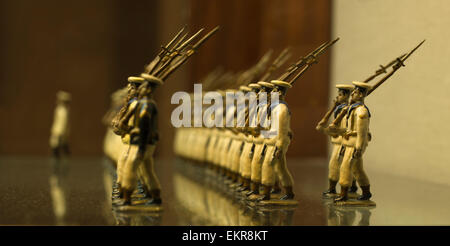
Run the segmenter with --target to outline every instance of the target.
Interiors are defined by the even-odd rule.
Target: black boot
[[[160,190],[158,189],[153,189],[155,190],[151,190],[150,192],[152,199],[145,204],[146,205],[160,205],[162,202],[162,200],[160,196]]]
[[[244,180],[242,176],[238,175],[237,182],[236,180],[237,186],[238,187],[242,187],[243,185]]]
[[[261,185],[262,187],[262,194],[261,192],[262,197],[258,199],[258,201],[269,200],[270,200],[270,196],[271,186],[268,186],[263,184]]]
[[[278,182],[275,182],[275,184],[272,189],[271,192],[273,194],[278,194],[282,192],[280,191],[282,191]]]
[[[253,194],[254,194],[258,195],[259,193],[259,183],[258,183],[251,181],[250,187],[250,191],[245,194],[248,196],[249,196]]]
[[[294,197],[293,189],[292,186],[286,186],[284,187],[285,193],[286,194],[279,199],[281,200],[292,200]]]
[[[362,191],[362,195],[357,198],[359,200],[371,200],[369,199],[373,196],[372,195],[370,191],[370,185],[366,185],[368,186],[361,186]]]
[[[242,180],[242,185],[243,186],[239,187],[238,191],[244,191],[249,190],[250,186],[250,180],[246,178],[242,178],[243,182]]]
[[[333,201],[336,202],[347,201],[348,199],[348,187],[342,186],[341,187],[341,192],[338,198],[337,198]]]
[[[133,190],[128,190],[124,188],[122,188],[123,199],[122,199],[114,205],[120,206],[131,205],[131,196],[133,192]]]
[[[349,192],[352,193],[357,193],[355,192],[359,189],[358,188],[356,184],[356,180],[353,180],[352,185],[350,188]]]
[[[325,195],[332,194],[336,194],[336,189],[337,181],[332,181],[334,180],[329,179],[329,186],[328,190],[323,192],[322,194]]]

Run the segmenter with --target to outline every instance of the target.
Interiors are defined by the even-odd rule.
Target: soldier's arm
[[[317,124],[316,129],[318,131],[326,134],[325,132],[327,121],[328,123],[329,119],[338,105],[335,100],[333,103],[333,107],[329,109],[319,123]]]
[[[283,103],[276,107],[278,108],[277,112],[278,116],[278,131],[276,143],[276,148],[280,149],[284,146],[286,146],[290,140],[290,130],[289,125],[290,117],[288,109]]]
[[[361,106],[355,110],[356,118],[356,131],[357,133],[355,149],[360,150],[364,147],[365,140],[368,136],[369,122],[369,113],[368,111],[365,107]]]
[[[149,141],[150,135],[149,137],[151,130],[149,129],[150,127],[150,117],[152,108],[150,107],[144,107],[139,114],[139,140],[138,147],[139,147],[138,151],[141,156],[145,153],[148,141]]]

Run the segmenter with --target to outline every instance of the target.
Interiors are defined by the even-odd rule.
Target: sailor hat
[[[262,86],[256,83],[252,83],[248,85],[249,88],[254,89],[260,89],[261,87]]]
[[[354,89],[354,86],[353,85],[343,84],[337,84],[336,87],[337,89],[350,91]]]
[[[141,77],[130,76],[129,78],[128,76],[128,82],[130,83],[141,84],[146,81],[145,80],[145,79]]]
[[[257,83],[263,87],[270,88],[272,88],[270,89],[275,88],[274,84],[262,81],[261,81]]]
[[[366,83],[361,82],[357,81],[353,81],[352,84],[356,86],[354,87],[358,87],[366,89],[366,90],[370,90],[372,87],[372,86]]]
[[[141,77],[150,83],[152,83],[160,86],[164,84],[163,81],[159,78],[149,74],[143,73],[141,73]]]
[[[271,84],[273,84],[280,87],[288,88],[292,88],[292,85],[289,83],[284,81],[278,80],[273,80],[272,79]]]
[[[253,89],[247,86],[243,85],[239,87],[239,90],[245,92],[251,92],[252,90]]]

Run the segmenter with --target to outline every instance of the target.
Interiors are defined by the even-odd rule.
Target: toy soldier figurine
[[[238,191],[245,191],[250,188],[251,166],[251,151],[253,147],[253,139],[251,135],[248,131],[245,124],[244,127],[238,127],[240,137],[243,145],[242,150],[240,154],[238,159],[236,160],[239,164],[239,186]],[[237,118],[238,122],[242,121],[246,122],[249,116],[250,100],[245,100],[249,103],[245,103],[245,107],[243,115],[238,114]],[[251,87],[245,86],[241,86],[240,89],[243,93],[248,93],[254,91]],[[243,116],[243,119],[239,118]]]
[[[262,186],[263,190],[261,200],[270,200],[270,193],[272,188],[275,184],[275,177],[277,176],[279,181],[285,192],[285,195],[280,198],[280,200],[290,200],[294,198],[293,187],[293,178],[287,167],[286,155],[292,136],[292,132],[290,128],[290,111],[284,99],[288,88],[293,87],[290,83],[278,80],[274,80],[270,83],[276,86],[272,93],[276,92],[280,93],[279,98],[279,103],[271,102],[270,110],[271,114],[270,118],[271,126],[265,141],[266,146],[266,150],[262,168]]]
[[[131,126],[129,125],[130,119],[136,107],[137,103],[137,98],[138,94],[137,89],[145,80],[141,77],[134,77],[132,76],[128,78],[127,93],[127,102],[120,110],[112,121],[112,125],[114,133],[121,136],[124,146],[122,152],[117,161],[117,189],[114,193],[118,195],[119,198],[122,198],[123,193],[121,187],[123,174],[123,170],[125,163],[127,159],[130,148],[130,136],[129,132]]]
[[[341,187],[341,193],[335,202],[344,202],[348,200],[348,190],[352,182],[352,172],[355,177],[362,190],[362,195],[357,198],[359,200],[369,200],[372,195],[370,191],[370,182],[363,168],[363,161],[362,156],[370,140],[369,130],[370,116],[369,110],[364,103],[364,99],[367,94],[372,88],[369,84],[360,82],[353,82],[355,89],[351,92],[350,105],[344,119],[346,125],[346,129],[336,126],[335,122],[330,125],[329,129],[339,133],[342,135],[342,144],[345,148],[344,155],[340,169],[339,183]]]
[[[327,191],[323,192],[324,196],[332,195],[336,194],[336,185],[339,179],[339,170],[342,159],[343,153],[344,148],[342,148],[342,137],[338,135],[334,135],[329,132],[327,127],[327,123],[332,114],[334,118],[342,111],[340,110],[345,110],[347,105],[350,93],[353,89],[352,85],[339,84],[335,86],[338,90],[338,95],[335,100],[332,108],[329,110],[318,124],[315,129],[325,134],[330,135],[332,146],[332,151],[329,163],[329,187]],[[350,192],[356,192],[357,188],[354,180],[350,189]],[[341,127],[345,127],[345,121],[341,121]]]
[[[149,185],[148,189],[152,199],[146,205],[154,204],[159,205],[162,201],[160,195],[160,183],[154,171],[153,153],[157,142],[159,138],[157,128],[157,113],[156,104],[153,99],[153,93],[156,87],[163,84],[162,80],[151,75],[146,74],[142,74],[146,81],[139,88],[139,102],[134,111],[132,128],[130,132],[130,146],[129,155],[126,161],[124,168],[122,184],[123,194],[123,205],[131,205],[131,195],[136,187],[137,179],[137,171],[140,167],[143,173],[142,178],[144,183]]]
[[[250,118],[249,125],[253,131],[252,131],[254,147],[252,153],[252,158],[250,166],[251,168],[251,177],[250,190],[247,195],[251,201],[259,197],[259,193],[261,182],[261,173],[263,156],[265,148],[264,137],[260,133],[260,125],[253,126],[252,123],[253,119]],[[267,111],[270,103],[270,96],[267,97],[267,101],[265,102],[261,100],[260,95],[265,92],[269,94],[275,86],[270,83],[261,81],[255,84],[259,85],[258,99],[258,105],[256,115],[256,123],[259,124],[261,120],[261,115],[267,115]],[[250,84],[249,87],[253,89],[257,89],[258,87],[253,84]]]
[[[70,116],[69,107],[71,99],[71,95],[69,93],[62,91],[57,91],[57,104],[54,113],[54,117],[49,143],[53,153],[53,157],[60,158],[62,154],[68,155],[70,153],[69,150],[68,139],[70,126],[69,117]]]

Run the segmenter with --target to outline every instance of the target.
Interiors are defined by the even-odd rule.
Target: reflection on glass
[[[269,208],[259,207],[249,204],[226,184],[223,180],[219,180],[219,176],[204,167],[197,166],[185,161],[177,160],[176,165],[176,170],[173,177],[176,204],[180,225],[227,226],[283,226],[292,224],[292,219],[295,208],[277,207],[273,207]]]
[[[325,205],[328,212],[327,221],[329,226],[370,226],[371,210],[376,208],[374,207],[344,207],[334,206],[332,201],[328,201]]]
[[[103,178],[105,194],[106,199],[105,200],[104,210],[106,214],[111,214],[111,210],[114,220],[113,224],[117,225],[130,226],[156,226],[161,225],[162,217],[162,212],[118,212],[113,209],[112,204],[112,192],[114,185],[117,185],[116,180],[117,178],[115,174],[116,172],[114,167],[110,160],[104,160]],[[140,200],[145,201],[135,194],[134,195],[133,201]]]
[[[65,225],[65,219],[67,212],[66,196],[68,191],[66,179],[68,170],[68,166],[66,158],[58,159],[51,159],[51,165],[52,171],[50,177],[49,175],[50,193],[52,201],[53,211],[55,216],[56,224],[59,225]]]

